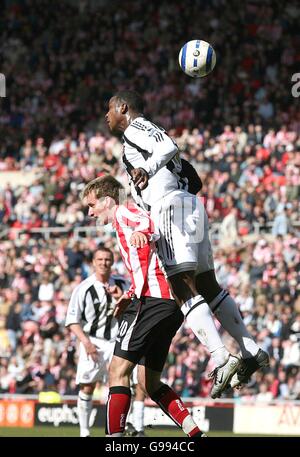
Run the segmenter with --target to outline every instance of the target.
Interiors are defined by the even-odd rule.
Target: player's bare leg
[[[161,372],[156,371],[142,365],[138,365],[138,378],[139,384],[148,394],[152,400],[158,404],[158,405],[171,420],[178,426],[180,426],[185,434],[190,437],[200,437],[205,436],[194,421],[192,417],[180,398],[168,385],[161,382]]]
[[[135,365],[132,362],[114,355],[110,366],[109,379],[110,390],[107,403],[106,426],[106,432],[107,436],[122,436],[125,428],[125,424],[130,405],[130,397],[131,395],[129,386],[131,374]],[[160,381],[161,372],[152,370],[143,366],[139,366],[138,380],[141,387],[163,410],[177,425],[179,425],[188,436],[202,436],[202,433],[196,425],[187,409],[184,406],[181,400],[173,390],[168,386]]]
[[[106,435],[109,436],[119,437],[123,435],[125,428],[126,419],[127,417],[131,402],[130,377],[134,368],[135,364],[125,359],[114,355],[109,368],[109,394],[107,403],[106,422]]]
[[[134,398],[131,403],[131,408],[128,414],[126,427],[125,430],[125,436],[131,436],[140,437],[145,436],[144,429],[144,401],[147,395],[138,382],[137,374],[138,366],[136,366],[133,371],[131,378],[131,389],[134,394]]]

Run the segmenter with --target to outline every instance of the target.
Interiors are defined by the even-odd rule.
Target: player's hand
[[[98,355],[97,348],[91,341],[87,341],[89,342],[84,343],[84,346],[88,356],[90,356],[95,363],[97,363],[99,358]]]
[[[122,295],[122,289],[116,285],[112,285],[106,284],[105,287],[106,291],[115,299],[118,300]]]
[[[113,316],[117,318],[123,313],[130,303],[131,302],[131,298],[125,293],[126,294],[123,294],[117,302],[114,310]]]
[[[131,235],[130,240],[130,244],[134,247],[139,248],[143,248],[147,243],[148,245],[148,236],[143,233],[139,232],[135,232]]]
[[[144,190],[148,185],[149,177],[148,173],[142,168],[136,168],[131,171],[131,175],[134,185],[140,189],[140,190]]]

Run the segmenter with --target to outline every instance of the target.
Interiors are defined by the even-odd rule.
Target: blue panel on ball
[[[206,65],[206,73],[209,73],[211,71],[212,61],[213,50],[211,46],[210,45],[207,52]]]
[[[199,49],[200,47],[200,40],[197,40],[196,43],[196,49]],[[197,65],[197,60],[198,59],[194,58],[193,66],[196,67]]]
[[[185,44],[182,50],[181,61],[181,66],[183,70],[184,72],[186,68],[186,58],[187,44]]]

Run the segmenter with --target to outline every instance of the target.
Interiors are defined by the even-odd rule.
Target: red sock
[[[194,421],[192,417],[180,398],[167,384],[163,384],[151,397],[160,407],[178,426],[182,428],[185,433],[189,436],[201,436],[202,432]],[[184,419],[189,418],[186,420]]]
[[[119,434],[124,432],[127,415],[130,407],[131,399],[131,392],[129,388],[121,386],[118,386],[109,388],[109,394],[107,403],[106,408],[106,434],[109,435]]]

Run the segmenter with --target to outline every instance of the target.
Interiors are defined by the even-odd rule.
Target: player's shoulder
[[[133,120],[129,127],[134,131],[136,130],[138,131],[142,131],[142,132],[146,131],[148,126],[149,126],[149,122],[146,118],[142,117],[138,117]]]
[[[151,121],[143,117],[138,117],[128,126],[124,133],[125,140],[129,139],[130,141],[134,139],[138,140],[138,139],[146,136],[151,137],[157,135],[161,135],[166,132],[162,127],[155,124]]]
[[[119,205],[117,209],[116,214],[117,219],[121,217],[123,217],[127,218],[131,216],[137,216],[148,215],[148,213],[133,202],[130,201],[125,204],[121,205]]]
[[[145,142],[145,140],[147,141],[148,134],[147,129],[147,125],[144,121],[143,118],[139,117],[140,118],[135,119],[126,129],[123,135],[123,139],[125,144],[136,148],[142,148]]]
[[[83,293],[87,290],[95,283],[96,279],[96,278],[95,274],[93,274],[89,276],[77,285],[74,289],[73,293]]]
[[[153,122],[149,120],[145,119],[144,124],[146,129],[146,133],[149,138],[153,139],[157,142],[161,142],[165,140],[168,136],[167,132],[166,131],[162,126],[158,125]]]
[[[110,280],[108,281],[112,284],[115,284],[124,289],[124,285],[125,287],[128,283],[128,280],[123,276],[115,274],[114,274],[110,276]]]
[[[128,214],[128,203],[119,205],[118,206],[115,212],[115,217],[118,222],[122,217],[123,217]]]

